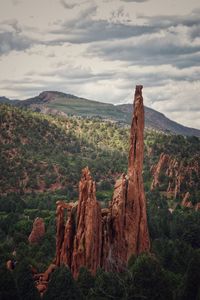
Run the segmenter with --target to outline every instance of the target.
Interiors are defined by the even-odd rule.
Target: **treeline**
[[[120,272],[106,272],[102,269],[98,269],[96,275],[93,277],[87,269],[81,268],[78,278],[74,280],[68,267],[63,266],[56,269],[52,275],[49,282],[47,291],[43,295],[42,299],[47,300],[62,300],[66,299],[71,300],[107,300],[111,299],[122,300],[140,299],[157,300],[198,300],[200,296],[200,287],[199,283],[200,277],[199,271],[200,265],[200,251],[195,251],[189,262],[186,272],[182,276],[174,273],[163,268],[155,256],[151,255],[143,254],[137,258],[133,257],[129,260],[128,267]],[[11,272],[4,268],[0,267],[0,300],[28,300],[39,300],[40,296],[35,286],[30,267],[27,262],[23,261],[16,266],[15,270]]]

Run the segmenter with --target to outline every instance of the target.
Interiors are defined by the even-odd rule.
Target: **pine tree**
[[[75,281],[73,278],[69,268],[68,268],[64,266],[61,267],[56,269],[53,274],[48,286],[48,289],[44,295],[43,299],[46,300],[79,300],[81,299],[79,291]]]

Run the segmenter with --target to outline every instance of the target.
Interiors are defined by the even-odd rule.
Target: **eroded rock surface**
[[[182,200],[182,205],[186,207],[192,207],[192,196],[189,191],[194,191],[199,189],[198,185],[200,176],[200,169],[199,160],[196,156],[191,160],[187,162],[176,158],[162,152],[159,159],[157,164],[152,167],[152,171],[153,179],[151,186],[151,190],[158,188],[163,192],[165,192],[166,196],[170,198],[174,197],[174,199],[178,198]],[[200,199],[195,199],[199,202],[200,202]]]
[[[32,230],[30,235],[29,236],[28,241],[29,239],[29,243],[34,244],[36,244],[40,242],[40,240],[44,237],[45,233],[45,224],[43,219],[37,217],[34,221]]]
[[[126,265],[128,260],[132,254],[138,255],[142,252],[148,252],[150,248],[146,211],[146,202],[145,198],[142,174],[144,149],[144,110],[142,92],[142,86],[136,86],[134,101],[134,113],[132,121],[130,137],[130,145],[128,167],[128,175],[122,174],[121,178],[116,182],[114,191],[113,198],[108,208],[101,209],[96,197],[96,187],[88,168],[83,169],[82,176],[79,186],[79,199],[78,203],[65,203],[61,201],[57,202],[56,221],[57,225],[56,244],[56,265],[67,264],[70,268],[75,278],[77,277],[80,267],[85,265],[94,275],[98,267],[102,267],[107,271],[122,270]]]

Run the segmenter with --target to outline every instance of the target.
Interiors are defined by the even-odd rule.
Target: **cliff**
[[[44,220],[42,218],[38,218],[38,217],[34,220],[33,227],[31,233],[32,234],[30,234],[28,239],[30,244],[35,244],[39,243],[42,238],[44,237],[45,233],[45,227]]]
[[[196,203],[200,202],[200,199],[196,199],[195,191],[199,190],[200,167],[199,158],[194,156],[193,159],[188,160],[182,160],[168,154],[162,153],[159,158],[158,163],[153,166],[151,172],[152,170],[153,180],[151,186],[151,190],[158,188],[160,191],[165,193],[168,198],[181,199],[181,205],[183,206],[193,208],[192,199],[195,204]]]
[[[143,252],[148,252],[150,248],[146,211],[146,203],[144,191],[142,173],[144,149],[143,135],[144,129],[144,110],[142,92],[142,86],[136,86],[134,101],[134,113],[132,119],[130,138],[130,144],[128,166],[128,171],[127,175],[123,174],[120,179],[116,182],[113,197],[109,207],[105,209],[101,209],[96,197],[96,187],[88,168],[83,169],[82,173],[82,177],[79,184],[79,199],[78,203],[66,203],[59,201],[57,203],[56,222],[57,226],[56,243],[56,265],[58,266],[64,263],[70,267],[74,276],[77,277],[80,266],[86,266],[94,275],[98,267],[103,267],[106,271],[122,270],[126,265],[128,260],[132,254],[138,255]]]

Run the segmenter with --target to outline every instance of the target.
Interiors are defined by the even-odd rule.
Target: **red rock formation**
[[[30,233],[28,240],[30,241],[28,242],[32,244],[36,243],[35,244],[39,243],[40,239],[44,237],[45,233],[45,226],[44,222],[42,218],[38,218],[38,217],[34,220],[33,227],[31,234]]]
[[[134,114],[131,127],[130,146],[129,156],[128,175],[128,183],[126,205],[126,228],[125,226],[126,240],[128,244],[127,260],[131,254],[138,254],[147,251],[149,251],[150,247],[146,211],[146,202],[145,198],[143,181],[142,172],[143,167],[144,147],[144,110],[142,92],[142,86],[136,86],[134,106]]]
[[[140,253],[149,251],[150,245],[147,222],[146,209],[146,202],[145,198],[142,174],[144,149],[144,139],[143,135],[144,129],[144,112],[142,92],[142,86],[136,86],[134,105],[134,114],[131,127],[130,140],[130,145],[128,167],[128,176],[122,175],[121,179],[116,182],[114,193],[110,208],[111,213],[112,235],[110,239],[110,245],[106,247],[110,250],[103,259],[106,263],[103,264],[106,269],[114,268],[119,270],[123,268],[132,254],[138,255]]]
[[[159,160],[157,164],[158,165],[153,166],[152,170],[153,176],[153,180],[151,185],[151,189],[152,191],[155,187],[159,186],[160,182],[160,178],[161,172],[162,171],[166,168],[170,158],[168,154],[162,153],[160,156]]]
[[[190,197],[190,193],[188,192],[187,192],[184,197],[183,201],[181,202],[181,206],[188,208],[191,208],[195,210],[196,211],[200,210],[200,202],[196,203],[198,204],[193,205],[191,201],[189,201]]]
[[[200,202],[199,202],[195,205],[194,209],[195,207],[195,211],[196,211],[200,210]]]
[[[176,159],[172,157],[167,154],[162,153],[157,164],[152,167],[153,181],[152,180],[151,190],[157,187],[164,190],[161,190],[166,193],[167,197],[178,198],[176,197],[182,198],[182,205],[186,207],[186,201],[189,206],[188,201],[183,199],[187,196],[188,197],[187,191],[192,189],[194,190],[198,190],[198,180],[193,178],[200,178],[200,167],[197,156],[187,163]],[[165,186],[163,186],[163,182],[162,175],[166,176],[165,177]],[[167,183],[167,188],[166,186]]]
[[[56,214],[57,222],[56,249],[56,265],[67,264],[72,271],[74,277],[77,277],[80,267],[85,265],[94,275],[98,267],[102,267],[107,270],[122,270],[132,254],[138,255],[142,252],[149,251],[150,247],[149,237],[147,224],[146,205],[142,175],[144,144],[143,140],[144,122],[144,110],[142,94],[142,86],[136,86],[134,105],[134,113],[131,127],[129,159],[128,168],[128,175],[123,174],[120,179],[116,182],[113,198],[109,208],[101,210],[100,206],[96,199],[96,190],[95,183],[92,179],[88,168],[83,169],[82,177],[79,186],[79,198],[78,205],[72,203],[66,204],[58,201]],[[64,209],[67,209],[67,222],[65,223]]]
[[[77,211],[77,223],[76,233],[74,241],[74,246],[73,253],[72,264],[71,268],[74,276],[78,275],[79,269],[81,266],[85,266],[94,274],[98,266],[100,266],[101,253],[102,235],[102,226],[101,211],[100,206],[96,199],[96,188],[95,183],[92,179],[88,168],[84,168],[83,171],[81,180],[79,184],[79,199]]]
[[[8,270],[13,271],[14,269],[14,264],[12,260],[8,260],[6,263],[6,266]]]
[[[33,275],[33,280],[34,278],[36,288],[37,288],[40,294],[41,298],[47,289],[48,287],[48,284],[50,277],[56,268],[57,266],[54,264],[50,264],[50,265],[44,273],[37,273]]]

